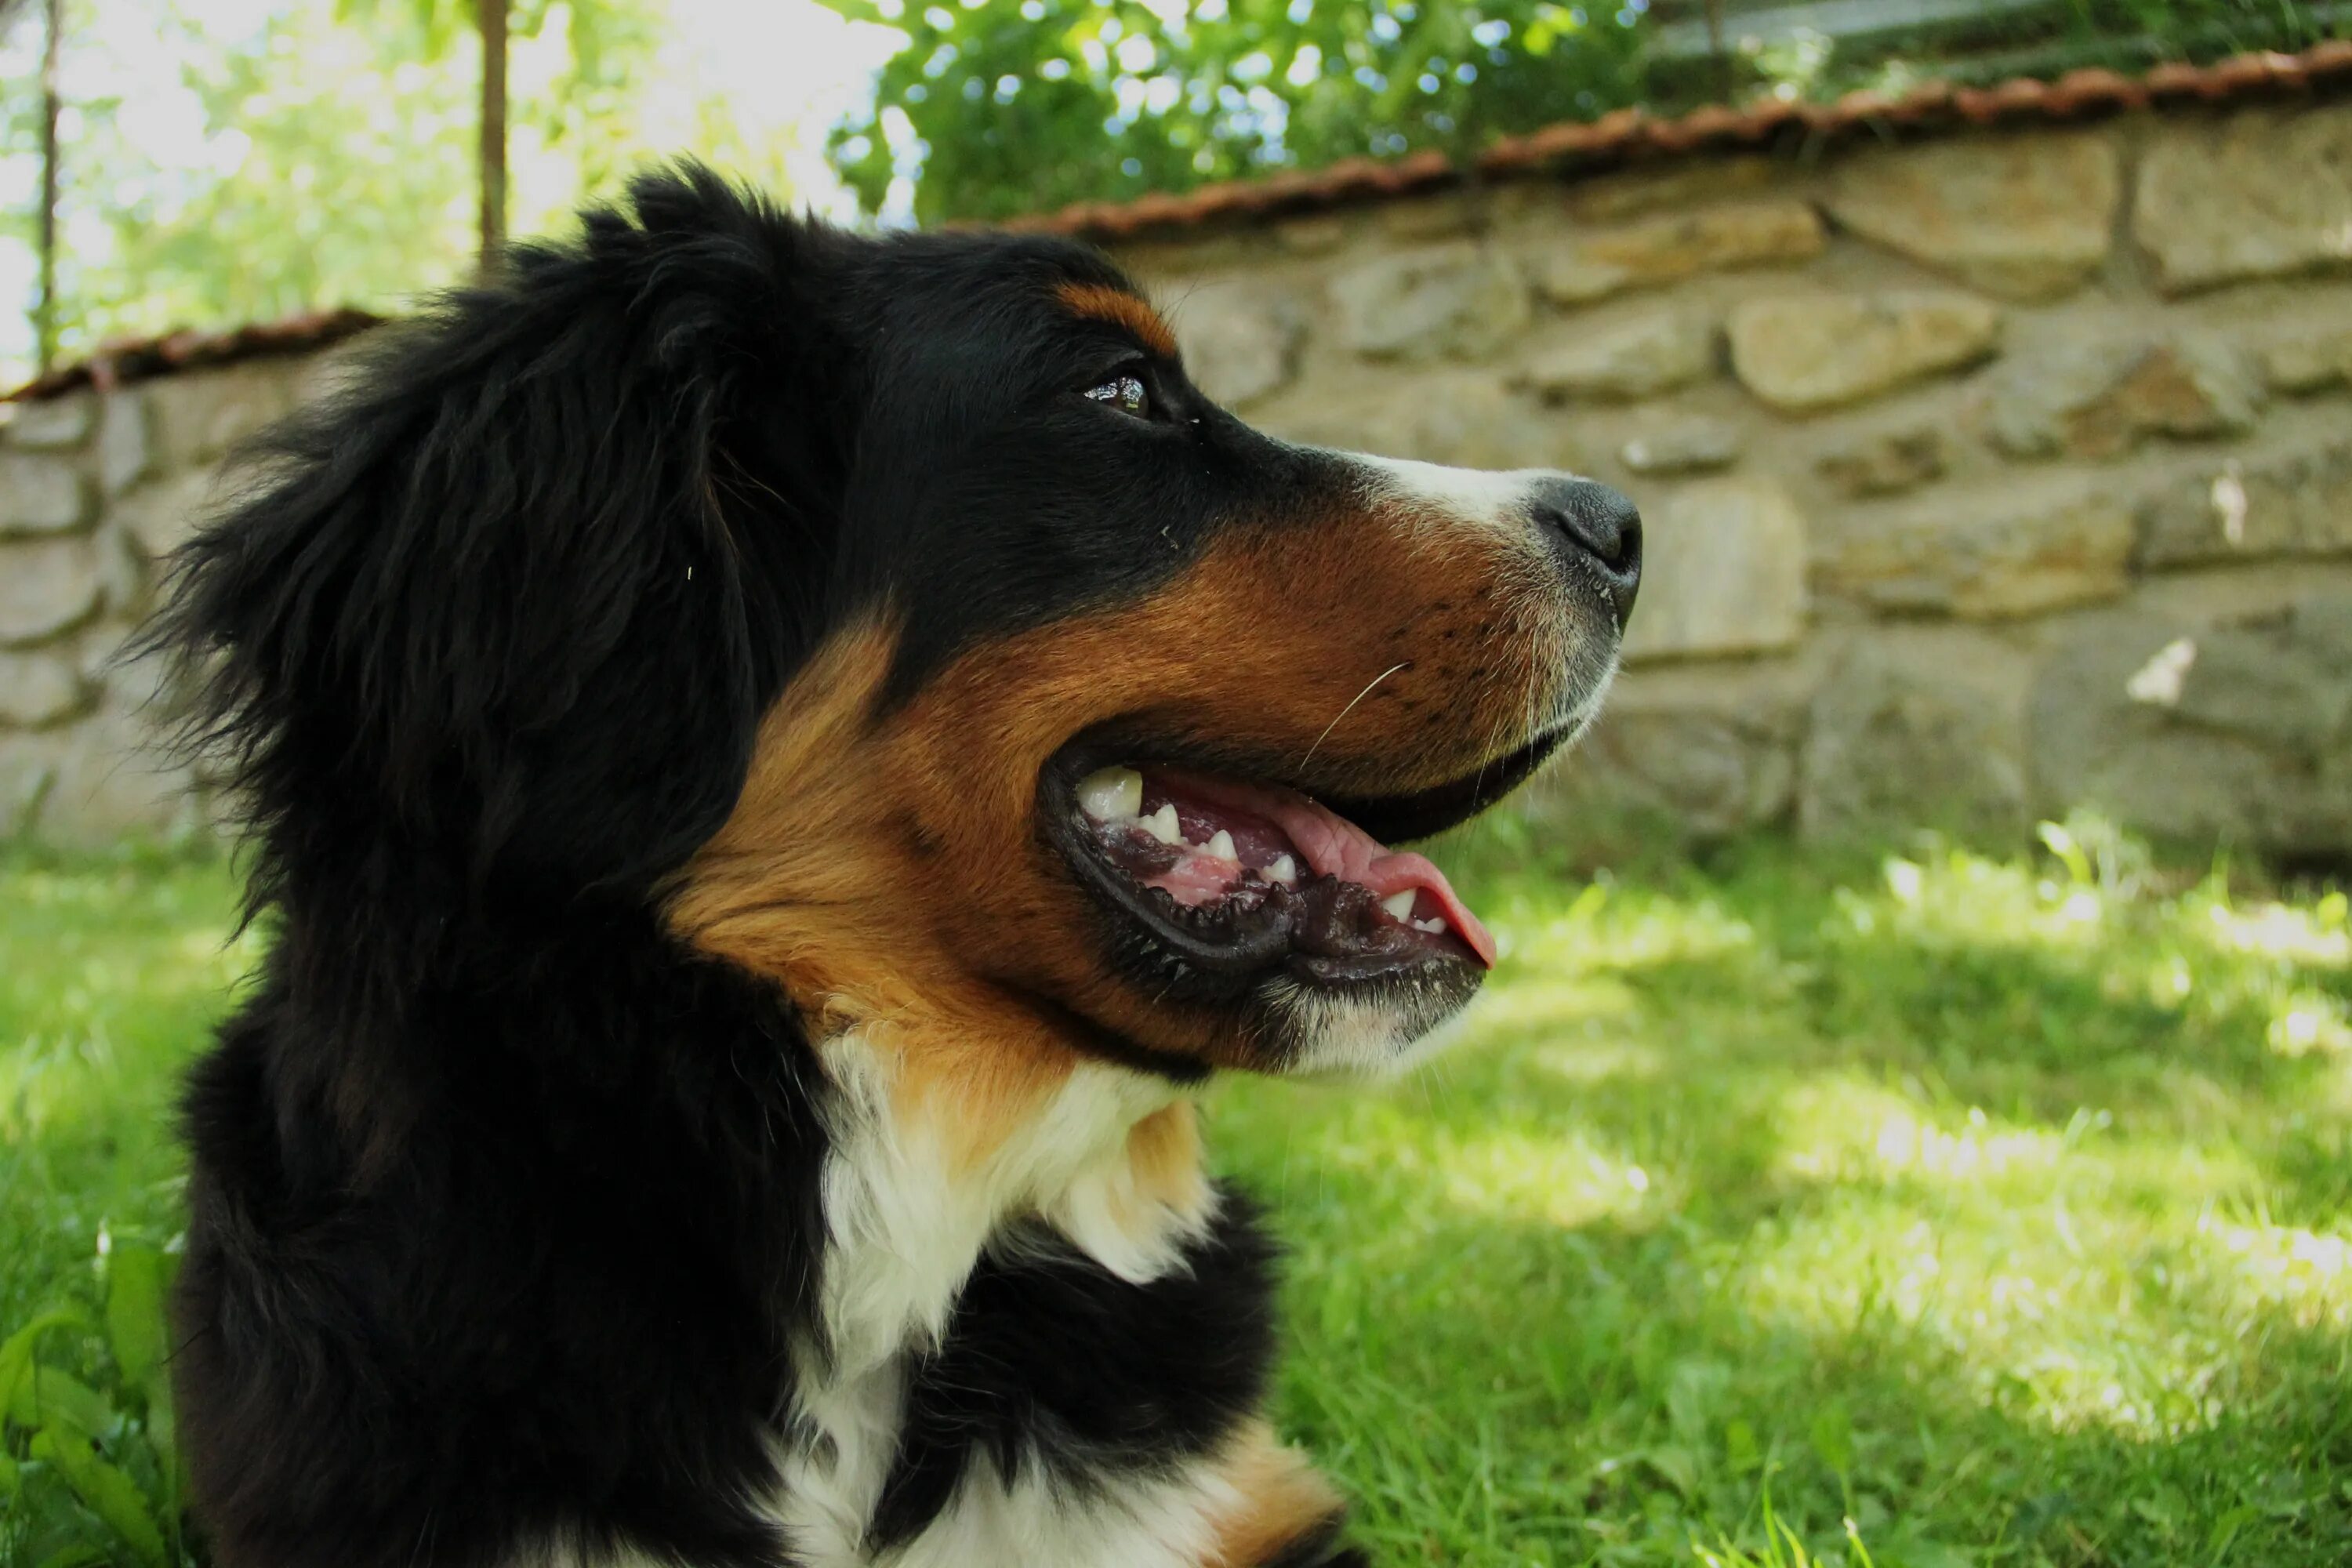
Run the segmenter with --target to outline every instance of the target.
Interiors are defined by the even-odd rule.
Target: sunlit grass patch
[[[102,1224],[160,1238],[177,1226],[179,1159],[170,1127],[179,1069],[260,949],[256,935],[236,935],[233,876],[223,860],[130,851],[110,856],[56,857],[18,850],[0,861],[0,1331],[46,1300],[61,1271],[87,1270]]]
[[[1928,838],[1868,852],[1748,842],[1710,860],[1574,877],[1506,826],[1445,851],[1504,941],[1505,961],[1455,1047],[1402,1082],[1372,1090],[1234,1080],[1213,1094],[1209,1117],[1217,1162],[1265,1196],[1293,1250],[1279,1419],[1316,1449],[1356,1501],[1360,1531],[1382,1563],[1947,1568],[1958,1564],[2328,1566],[2352,1560],[2352,950],[2342,894],[2270,888],[2246,868],[2168,868],[2095,822],[2074,822],[2032,853],[1990,857]],[[177,1223],[176,1156],[164,1135],[176,1073],[258,944],[232,935],[232,876],[217,862],[16,858],[0,867],[0,1331],[53,1298],[93,1303],[99,1229],[162,1240]]]
[[[2341,896],[2284,895],[2244,878],[2161,868],[2131,843],[2087,821],[2053,831],[2043,854],[1994,858],[1934,840],[1876,855],[1736,846],[1709,875],[1667,866],[1616,879],[1562,877],[1525,842],[1464,846],[1507,958],[1456,1051],[1422,1077],[1364,1100],[1238,1082],[1219,1096],[1217,1135],[1230,1163],[1276,1198],[1297,1247],[1293,1423],[1360,1478],[1368,1527],[1398,1563],[2333,1563],[2352,1556],[2352,1467],[2346,1064],[2331,1033],[2347,997]]]

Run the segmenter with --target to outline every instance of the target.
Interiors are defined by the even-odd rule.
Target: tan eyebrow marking
[[[1150,304],[1135,295],[1111,286],[1064,283],[1055,291],[1060,301],[1076,316],[1118,325],[1132,333],[1152,353],[1173,360],[1179,353],[1174,333]]]

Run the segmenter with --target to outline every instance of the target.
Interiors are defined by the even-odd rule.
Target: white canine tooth
[[[1175,845],[1183,842],[1176,811],[1172,803],[1164,803],[1157,811],[1139,818],[1139,825],[1155,838],[1163,844]]]
[[[1382,909],[1392,918],[1400,921],[1410,921],[1416,897],[1415,889],[1407,889],[1381,900]]]
[[[1295,862],[1290,855],[1285,853],[1278,856],[1264,868],[1262,874],[1268,881],[1286,886],[1295,885],[1297,874]]]
[[[1101,769],[1083,779],[1077,786],[1077,797],[1083,810],[1094,820],[1108,821],[1134,817],[1140,813],[1143,783],[1140,773],[1133,768],[1116,766]]]
[[[1427,934],[1441,934],[1446,931],[1448,928],[1443,917],[1433,917],[1425,921],[1413,921],[1410,922],[1415,930]]]
[[[1238,861],[1238,855],[1234,842],[1229,831],[1219,828],[1202,847],[1207,856],[1225,860]]]

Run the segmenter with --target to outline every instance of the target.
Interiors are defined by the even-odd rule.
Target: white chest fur
[[[894,1456],[908,1357],[938,1345],[969,1272],[1012,1220],[1040,1217],[1109,1272],[1139,1284],[1181,1266],[1181,1249],[1213,1217],[1203,1189],[1182,1202],[1144,1185],[1129,1151],[1131,1130],[1176,1098],[1164,1081],[1106,1064],[1081,1064],[979,1158],[960,1157],[946,1132],[958,1108],[907,1095],[890,1057],[859,1035],[841,1035],[819,1051],[838,1091],[822,1194],[828,1239],[820,1306],[830,1353],[806,1356],[795,1429],[783,1442],[782,1519],[810,1568],[868,1564],[862,1541]],[[978,1462],[945,1511],[922,1535],[881,1561],[911,1567],[1021,1563],[1028,1567],[1198,1563],[1220,1498],[1206,1479],[1163,1476],[1075,1498],[1029,1472],[1012,1485]]]

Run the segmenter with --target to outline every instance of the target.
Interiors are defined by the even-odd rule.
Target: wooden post
[[[59,73],[64,0],[46,0],[46,38],[41,77],[43,100],[41,188],[37,231],[38,293],[35,320],[37,368],[44,374],[52,366],[58,348],[57,248],[57,216],[59,195],[59,123],[61,112]]]
[[[479,234],[479,268],[486,279],[495,270],[507,241],[507,103],[509,0],[476,0],[478,26],[483,50],[478,155],[480,180]]]

